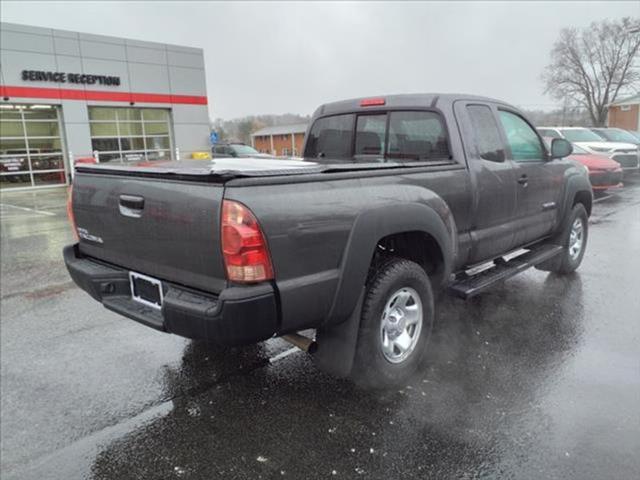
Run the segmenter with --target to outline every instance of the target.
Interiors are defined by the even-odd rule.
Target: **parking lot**
[[[253,347],[221,349],[158,332],[107,311],[71,283],[61,259],[61,248],[73,240],[66,218],[64,190],[3,194],[1,204],[1,355],[2,475],[3,479],[140,478],[522,478],[627,479],[640,477],[640,282],[640,182],[636,181],[618,192],[598,200],[594,208],[587,254],[578,273],[565,278],[531,270],[468,302],[446,297],[441,302],[426,364],[416,379],[400,390],[372,393],[319,373],[308,356],[278,338]]]

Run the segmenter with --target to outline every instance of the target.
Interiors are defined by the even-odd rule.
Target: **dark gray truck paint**
[[[121,178],[108,175],[85,174],[74,185],[74,210],[78,228],[100,238],[102,242],[80,241],[80,250],[87,255],[149,275],[178,282],[204,291],[219,292],[225,287],[225,277],[221,254],[218,248],[220,207],[224,186],[217,184],[190,182],[185,184],[167,179]],[[137,198],[144,199],[139,208],[131,200]]]
[[[219,236],[220,205],[223,198],[239,201],[253,212],[265,233],[275,272],[273,286],[278,306],[276,335],[313,327],[327,332],[350,317],[359,301],[377,245],[384,237],[405,232],[421,232],[434,246],[441,261],[434,278],[444,286],[452,275],[468,267],[545,240],[559,229],[562,220],[577,200],[583,202],[590,213],[592,191],[584,169],[568,160],[543,158],[525,163],[513,161],[502,131],[505,161],[488,161],[479,156],[470,131],[472,127],[465,109],[468,104],[487,105],[497,117],[498,108],[519,114],[515,108],[496,100],[460,95],[399,95],[386,97],[385,106],[361,107],[358,99],[324,105],[315,112],[310,127],[320,117],[350,112],[358,114],[399,110],[431,110],[441,114],[448,132],[450,159],[418,162],[353,163],[258,159],[157,163],[138,166],[78,166],[74,185],[73,202],[77,226],[103,239],[102,244],[80,238],[79,251],[82,255],[215,295],[223,294],[229,286],[225,279]],[[122,195],[144,197],[143,214],[137,219],[122,214],[120,200]],[[236,292],[255,287],[234,286]],[[260,340],[247,335],[249,341]]]

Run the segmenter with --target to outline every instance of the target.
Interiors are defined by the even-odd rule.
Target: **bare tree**
[[[585,29],[567,28],[561,31],[560,38],[554,45],[551,51],[551,62],[545,69],[543,76],[546,86],[545,93],[549,93],[557,99],[568,100],[585,108],[589,113],[593,126],[605,126],[608,104],[614,102],[619,96],[634,90],[640,82],[640,69],[637,63],[640,47],[640,20],[627,17],[617,21],[606,20],[599,22],[595,22]]]
[[[246,143],[250,143],[251,139],[251,134],[260,129],[267,126],[307,123],[311,117],[297,114],[288,113],[277,115],[254,115],[228,120],[218,118],[210,122],[211,129],[217,132],[221,141],[240,141]]]
[[[241,121],[240,121],[237,127],[237,133],[239,137],[240,141],[246,144],[251,144],[251,134],[256,130],[257,130],[252,119],[246,119]]]
[[[592,124],[589,114],[585,108],[573,106],[564,106],[564,107],[552,110],[540,110],[522,109],[528,118],[537,126],[555,125],[574,126],[591,126]]]

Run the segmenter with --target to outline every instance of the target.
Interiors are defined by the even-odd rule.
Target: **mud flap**
[[[344,378],[349,376],[353,366],[360,322],[361,311],[365,290],[363,288],[357,302],[356,307],[347,320],[341,323],[318,329],[316,333],[317,350],[312,357],[318,368],[324,372],[336,377]]]
[[[542,271],[556,271],[560,266],[562,262],[562,255],[556,255],[556,256],[539,264],[535,266],[536,269]]]

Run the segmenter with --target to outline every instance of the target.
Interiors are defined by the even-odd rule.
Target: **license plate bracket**
[[[162,308],[163,296],[162,284],[160,280],[141,274],[134,272],[129,272],[129,276],[132,299],[149,307],[160,310]]]

